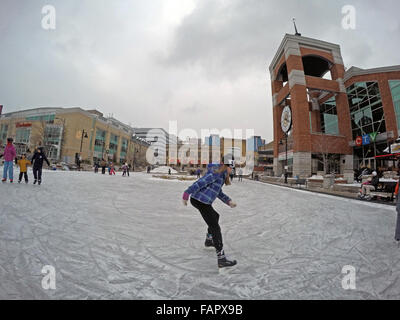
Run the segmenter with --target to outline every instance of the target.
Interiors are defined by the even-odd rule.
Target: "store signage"
[[[357,137],[355,141],[357,147],[358,146],[359,147],[363,145],[363,138],[361,137]]]
[[[378,135],[378,132],[374,132],[369,135],[372,142],[376,142],[376,139]]]
[[[32,123],[16,123],[16,128],[27,127],[31,127],[32,125]]]
[[[371,141],[370,135],[366,134],[368,135],[363,135],[362,140],[363,140],[362,144],[364,145],[368,145],[372,142]]]

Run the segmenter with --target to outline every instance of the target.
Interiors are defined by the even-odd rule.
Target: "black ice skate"
[[[38,180],[38,185],[41,185],[41,180]]]
[[[229,268],[234,266],[238,263],[237,262],[236,260],[228,260],[226,256],[225,255],[224,250],[221,251],[217,253],[218,259],[218,267],[220,270],[225,268]]]
[[[37,182],[36,178],[33,183],[34,184],[38,183]]]
[[[213,239],[211,234],[207,234],[205,242],[205,247],[208,248],[214,248],[214,246]]]

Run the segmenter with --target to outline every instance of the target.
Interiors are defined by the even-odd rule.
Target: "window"
[[[336,103],[335,97],[332,97],[323,104],[321,105],[320,110],[321,132],[327,134],[334,135],[339,135],[338,119]]]
[[[389,83],[392,95],[395,111],[397,122],[398,129],[400,130],[400,80],[390,80]]]
[[[103,155],[104,151],[105,142],[106,136],[106,131],[98,129],[96,129],[96,136],[95,140],[94,151],[99,154],[98,155],[100,158],[100,154]]]
[[[110,155],[114,155],[117,151],[118,147],[118,141],[119,137],[115,135],[111,134],[110,138],[109,149],[109,153]]]
[[[378,82],[360,82],[352,85],[347,88],[350,109],[352,130],[353,132],[353,140],[360,136],[373,133],[382,133],[386,132],[386,126],[382,101],[380,93]]]
[[[16,130],[16,137],[15,142],[18,143],[25,144],[29,144],[31,131],[31,128],[19,128],[17,129]]]

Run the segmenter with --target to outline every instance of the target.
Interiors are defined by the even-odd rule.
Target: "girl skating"
[[[224,164],[208,164],[208,173],[197,181],[184,192],[183,199],[184,206],[185,204],[186,206],[190,196],[191,203],[195,208],[199,210],[208,227],[208,232],[205,244],[206,247],[214,246],[217,254],[218,268],[223,268],[235,266],[237,264],[236,260],[228,260],[224,253],[221,229],[219,225],[219,215],[212,206],[212,204],[217,197],[232,208],[236,208],[236,204],[226,195],[222,191],[222,186],[225,184],[230,185],[229,175],[232,171],[233,166],[230,162],[233,157],[230,155],[224,156]]]
[[[13,140],[12,138],[8,138],[7,140],[7,144],[4,150],[3,156],[5,161],[4,164],[3,173],[3,177],[2,182],[6,182],[8,177],[11,183],[13,183],[13,164],[14,160],[16,157],[16,152],[15,148],[13,144]]]

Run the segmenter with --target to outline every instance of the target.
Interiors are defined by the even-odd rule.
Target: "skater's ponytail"
[[[231,185],[231,183],[229,175],[227,174],[227,170],[228,166],[224,164],[222,165],[221,165],[217,172],[217,173],[221,173],[226,172],[225,181],[225,185]]]

